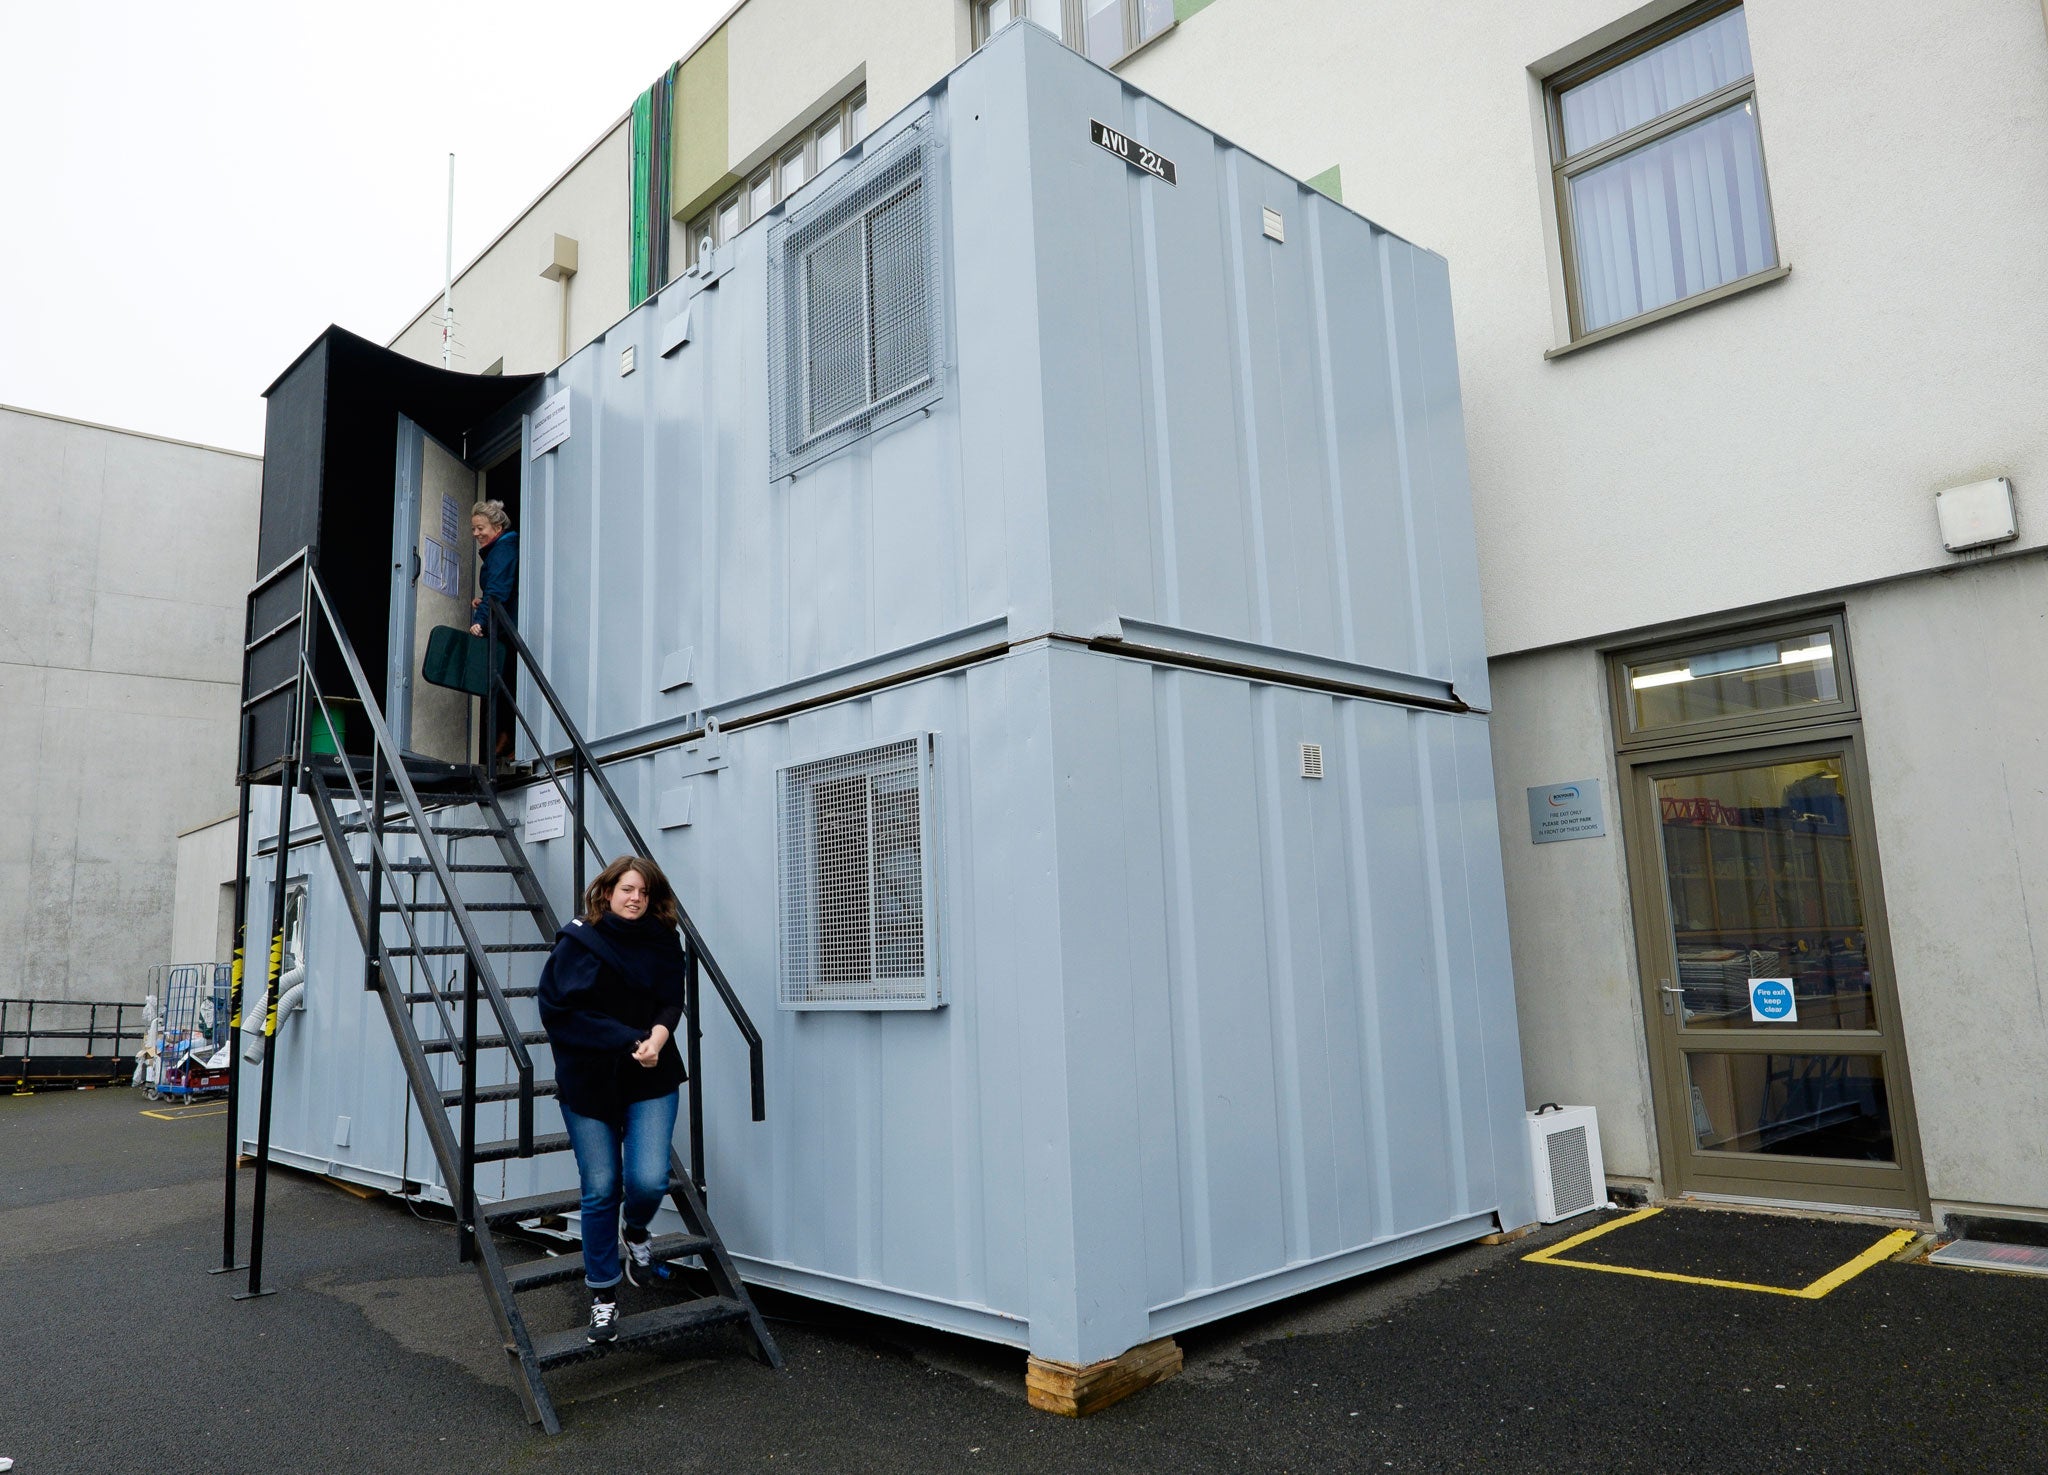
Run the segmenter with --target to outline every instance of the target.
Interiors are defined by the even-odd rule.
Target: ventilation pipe
[[[306,968],[303,963],[282,975],[278,982],[283,991],[279,1000],[277,1010],[279,1030],[287,1016],[304,1008]],[[264,1057],[267,1042],[262,1028],[268,1010],[268,988],[250,1016],[254,1024],[253,1032],[245,1026],[244,1060],[250,1063],[260,1063]]]

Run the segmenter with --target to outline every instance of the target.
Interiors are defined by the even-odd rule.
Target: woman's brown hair
[[[647,915],[665,926],[679,926],[681,918],[679,903],[670,884],[659,866],[646,856],[625,855],[608,864],[588,886],[584,899],[584,921],[592,925],[598,922],[608,913],[611,894],[627,871],[637,871],[642,877],[648,892]]]

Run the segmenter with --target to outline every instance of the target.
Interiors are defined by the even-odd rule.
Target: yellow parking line
[[[1630,1276],[1812,1300],[1818,1300],[1893,1254],[1914,1238],[1914,1231],[1903,1229],[1891,1232],[1853,1259],[1827,1273],[1803,1288],[1794,1289],[1563,1258],[1564,1253],[1592,1240],[1661,1213],[1660,1208],[1648,1208],[1598,1226],[1523,1257],[1526,1261]]]
[[[151,1118],[168,1121],[179,1121],[226,1115],[228,1110],[222,1106],[216,1108],[196,1111],[190,1108],[175,1108],[168,1111],[149,1109],[142,1110],[139,1114]]]

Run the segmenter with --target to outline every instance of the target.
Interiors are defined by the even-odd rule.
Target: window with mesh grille
[[[924,734],[781,769],[779,794],[780,1002],[790,1008],[932,1008],[942,1003],[935,933],[936,916],[932,862],[933,738]]]
[[[941,395],[943,323],[940,255],[938,143],[926,119],[883,143],[825,195],[771,228],[769,240],[769,365],[771,412],[771,476],[785,476],[858,439],[887,421],[931,403]]]

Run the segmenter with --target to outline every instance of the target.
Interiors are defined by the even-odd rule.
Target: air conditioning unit
[[[1526,1114],[1539,1220],[1544,1223],[1554,1223],[1604,1205],[1608,1199],[1594,1107],[1588,1106],[1561,1106],[1550,1103]]]

